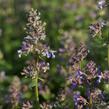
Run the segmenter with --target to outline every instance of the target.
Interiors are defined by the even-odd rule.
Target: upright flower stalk
[[[107,57],[108,63],[108,69],[109,67],[109,43],[107,47],[108,51],[108,59]]]
[[[97,23],[93,24],[92,23],[89,27],[91,35],[93,38],[98,35],[101,36],[102,35],[101,32],[102,28],[108,24],[106,22],[108,21],[103,20],[101,15],[100,17],[99,15],[100,19],[102,19],[102,21],[97,21]],[[97,6],[98,10],[98,13],[102,11],[108,6],[109,6],[109,5],[108,1],[104,0],[98,0]],[[107,49],[107,62],[109,68],[109,46],[108,42],[106,43]],[[99,32],[100,34],[101,35],[98,34]]]
[[[101,10],[102,10],[106,7],[109,6],[108,1],[104,0],[99,0],[98,4],[98,8]],[[109,67],[109,43],[107,41],[107,59],[108,69]]]
[[[27,18],[28,16],[27,21],[28,21],[25,28],[27,35],[24,39],[22,43],[21,49],[19,50],[18,51],[19,57],[23,56],[21,55],[26,55],[26,56],[30,54],[32,55],[31,61],[30,59],[27,63],[27,65],[23,70],[21,74],[32,79],[31,80],[30,86],[33,87],[34,87],[35,91],[36,99],[36,109],[39,109],[39,99],[38,82],[40,80],[44,80],[40,77],[41,75],[41,73],[45,73],[48,69],[49,71],[49,63],[45,61],[45,58],[55,58],[55,51],[51,50],[50,47],[45,44],[44,41],[46,37],[45,31],[45,27],[46,23],[41,21],[40,17],[40,13],[36,10],[32,9],[29,12]]]
[[[38,77],[36,77],[36,98],[39,103],[39,98],[38,87]]]

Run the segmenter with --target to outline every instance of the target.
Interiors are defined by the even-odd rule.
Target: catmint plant
[[[71,81],[71,85],[70,85],[73,91],[73,95],[74,107],[76,109],[96,109],[94,108],[98,109],[100,108],[99,106],[100,102],[101,104],[105,102],[105,95],[103,91],[103,89],[102,91],[100,87],[104,81],[105,84],[107,82],[109,78],[108,79],[109,75],[108,77],[109,74],[104,71],[102,73],[101,68],[100,66],[96,66],[96,64],[92,61],[91,61],[86,65],[85,69],[78,69],[74,76],[73,77],[69,77],[70,81],[69,84]],[[89,26],[90,32],[92,37],[98,36],[97,35],[99,32],[101,36],[101,30],[106,24],[103,22],[98,22],[100,23],[96,23]],[[106,6],[105,3],[105,1],[99,1],[98,4],[99,8],[102,9]],[[78,92],[78,87],[80,88],[82,88],[80,87],[85,88],[85,92],[82,96],[81,94],[82,94],[80,90]],[[79,61],[81,61],[80,58]],[[73,59],[72,62],[74,62]]]
[[[69,74],[69,70],[66,70],[67,74],[66,73],[65,78],[67,77],[66,81],[66,85],[65,87],[70,90],[69,91],[64,89],[66,94],[63,95],[65,95],[64,104],[68,98],[69,93],[70,95],[69,99],[70,98],[72,98],[74,105],[74,109],[99,109],[104,107],[104,109],[106,109],[108,108],[108,104],[106,101],[105,90],[104,92],[103,87],[102,89],[104,83],[108,83],[109,77],[109,71],[107,70],[105,70],[103,71],[100,65],[98,65],[93,61],[92,60],[88,62],[81,66],[81,61],[84,61],[87,56],[89,52],[88,52],[89,50],[85,46],[81,44],[80,47],[75,50],[75,53],[73,50],[73,54],[70,59],[68,65],[72,65],[72,71],[75,64],[79,64],[79,66],[75,72]],[[91,38],[95,38],[95,36],[102,36],[102,30],[104,26],[107,26],[107,22],[104,20],[98,20],[97,23],[92,24],[89,26],[90,34],[93,37]],[[107,6],[106,1],[102,1],[102,0],[98,2],[98,7],[100,10],[100,11],[106,7]],[[64,52],[65,49],[60,49],[60,51]],[[61,69],[61,71],[59,68],[60,72],[62,72],[65,70]],[[69,109],[71,108],[67,105]],[[68,69],[68,66],[67,67]]]
[[[8,93],[5,98],[6,105],[7,103],[11,109],[15,109],[19,108],[19,107],[21,100],[21,83],[20,79],[16,76],[15,76],[12,81],[10,87],[9,85]]]
[[[28,14],[27,21],[28,21],[26,25],[25,30],[27,35],[24,39],[22,43],[22,45],[20,50],[18,50],[19,57],[22,57],[20,56],[24,55],[26,56],[30,54],[31,56],[31,61],[30,59],[27,63],[27,65],[23,70],[21,74],[31,79],[31,87],[33,87],[35,88],[36,102],[36,109],[39,109],[39,92],[38,88],[39,86],[38,81],[43,81],[43,78],[40,77],[41,74],[43,73],[43,74],[47,72],[48,69],[49,71],[49,66],[50,66],[48,62],[45,61],[46,58],[55,58],[55,51],[51,50],[50,47],[45,44],[45,42],[44,42],[46,37],[45,28],[46,23],[41,21],[40,17],[40,13],[37,10],[31,9]],[[28,105],[31,107],[30,103],[28,102],[23,104],[23,108],[21,109],[26,109],[24,108]]]
[[[104,17],[100,15],[97,15],[100,17],[97,19],[97,23],[93,24],[92,23],[89,27],[90,33],[93,38],[96,36],[101,36],[103,39],[102,35],[102,31],[100,30],[102,30],[104,26],[108,26],[108,22],[102,18]],[[105,9],[109,4],[109,2],[105,0],[98,0],[97,6],[99,10],[97,11],[98,13],[104,11],[105,11]],[[108,67],[109,65],[109,43],[108,45],[109,42],[105,42],[105,46],[106,45],[108,49],[107,53],[108,55],[107,54],[108,58],[108,60],[107,58],[108,62]],[[99,19],[102,19],[100,22]],[[107,41],[108,41],[108,40],[107,39]]]

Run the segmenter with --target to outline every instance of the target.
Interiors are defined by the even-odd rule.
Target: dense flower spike
[[[100,21],[94,24],[91,24],[89,27],[89,31],[92,37],[93,37],[97,36],[98,32],[101,36],[101,31],[104,26],[106,26],[106,23],[104,21]]]
[[[30,53],[35,53],[42,54],[42,55],[47,57],[48,58],[55,58],[55,51],[51,50],[50,49],[50,48],[46,46],[46,45],[42,43],[43,39],[44,41],[46,37],[45,30],[45,24],[46,26],[45,22],[42,22],[40,18],[40,13],[36,10],[31,9],[28,14],[28,20],[27,20],[28,22],[25,29],[27,34],[26,38],[25,36],[23,43],[22,41],[22,45],[20,50],[18,50],[18,53],[20,58],[23,54],[26,55]]]
[[[104,99],[104,96],[101,90],[96,88],[91,92],[92,100],[93,98],[93,104],[95,101],[99,101]]]
[[[96,63],[95,65],[94,61],[89,61],[86,66],[86,71],[87,69],[88,73],[92,74],[94,76],[96,74],[97,70]]]
[[[36,10],[31,9],[31,11],[29,13],[28,18],[28,22],[26,26],[26,30],[28,35],[30,35],[27,39],[27,40],[30,39],[32,43],[32,40],[34,44],[37,43],[38,40],[45,40],[45,35],[46,37],[45,32],[45,24],[46,26],[45,22],[43,23],[40,19],[40,13]]]
[[[68,79],[69,79],[69,83],[68,85],[72,86],[70,87],[73,91],[74,95],[73,96],[73,100],[75,105],[75,109],[83,109],[87,107],[88,109],[90,106],[90,105],[94,108],[93,106],[97,103],[104,102],[105,98],[103,91],[98,88],[99,84],[103,82],[101,81],[104,80],[104,82],[108,82],[109,80],[109,71],[104,71],[104,73],[102,73],[100,66],[96,67],[96,65],[93,61],[89,61],[89,63],[87,63],[85,68],[82,72],[80,69],[75,72],[74,76],[72,75],[70,75]],[[84,94],[85,92],[85,96],[80,95],[80,92],[75,92],[77,91],[79,87],[83,87],[83,85],[85,89],[86,87]]]
[[[91,83],[94,84],[99,85],[97,84],[101,83],[101,80],[105,78],[103,77],[107,77],[105,76],[106,74],[105,73],[103,74],[99,68],[100,67],[96,68],[96,66],[93,64],[96,64],[92,61],[91,61],[86,65],[86,69],[84,71],[78,70],[77,71],[73,77],[73,80],[70,75],[69,80],[70,82],[68,83],[72,84],[72,86],[73,88],[78,86],[79,85],[83,84],[87,86],[90,85],[91,85],[90,81],[94,81]],[[93,65],[95,66],[90,66],[89,68],[89,64],[92,65]]]
[[[89,51],[88,50],[84,44],[80,44],[82,45],[78,48],[80,49],[77,49],[77,51],[75,55],[73,56],[72,57],[69,61],[70,64],[73,65],[80,62],[81,61],[85,58],[86,58],[87,55]]]
[[[30,86],[35,89],[35,93],[36,101],[39,105],[39,80],[42,81],[43,81],[42,77],[47,77],[47,75],[42,73],[45,73],[48,69],[49,71],[49,63],[44,60],[47,58],[55,58],[55,51],[51,50],[49,46],[46,45],[44,41],[46,37],[45,32],[45,26],[46,24],[40,20],[40,13],[36,10],[31,9],[28,14],[28,18],[27,20],[28,22],[25,29],[26,30],[27,36],[25,37],[20,50],[18,50],[19,56],[20,58],[23,54],[25,55],[29,55],[27,54],[31,53],[31,60],[27,62],[27,67],[24,68],[21,74],[25,76],[25,77],[29,77],[31,79],[32,83],[30,83]],[[32,108],[30,103],[28,102],[26,103],[24,103],[22,109],[28,109]],[[38,105],[37,109],[39,107]],[[36,83],[33,83],[34,82]]]
[[[66,52],[70,52],[68,51],[73,52],[74,50],[76,45],[73,38],[71,37],[72,35],[71,36],[71,31],[67,32],[64,32],[61,40],[61,45],[65,51]]]
[[[106,81],[108,81],[109,79],[108,75],[109,77],[108,71],[103,71],[106,73],[102,73],[100,66],[97,67],[97,66],[94,61],[90,60],[92,61],[89,61],[86,65],[85,69],[82,70],[78,69],[76,73],[68,75],[67,80],[67,82],[68,86],[72,86],[69,88],[73,89],[73,92],[75,93],[76,90],[78,90],[78,88],[83,87],[87,89],[85,90],[86,96],[82,96],[79,94],[75,94],[74,95],[73,98],[75,106],[75,109],[82,109],[87,108],[87,109],[91,106],[92,108],[96,108],[92,106],[99,102],[104,102],[105,96],[104,98],[103,92],[99,89],[96,88],[101,84],[103,79]],[[83,47],[85,46],[81,45],[83,46],[78,49],[76,49],[76,53],[74,53],[73,57],[69,61],[71,65],[75,65],[73,64],[78,63],[82,60],[87,56],[88,50]],[[102,22],[101,24],[101,28],[102,27],[106,24]]]
[[[33,52],[38,42],[38,41],[43,40],[45,40],[46,35],[45,34],[45,25],[46,25],[44,21],[43,23],[40,19],[40,13],[36,10],[31,9],[28,14],[28,22],[25,29],[27,33],[27,36],[25,37],[23,43],[22,41],[22,46],[20,50],[18,50],[19,56],[20,58],[22,54],[23,54],[27,55],[28,53]]]
[[[109,82],[109,71],[107,70],[105,70],[103,74],[103,77],[106,82]]]
[[[45,34],[45,23],[43,23],[40,19],[40,13],[36,10],[31,9],[28,14],[28,22],[25,29],[27,33],[27,36],[25,37],[23,43],[22,41],[22,46],[20,50],[18,50],[19,56],[20,58],[22,54],[28,55],[26,54],[32,53],[36,54],[37,53],[41,59],[38,60],[41,60],[45,55],[45,57],[50,58],[55,58],[55,51],[49,49],[51,48],[42,43],[42,40],[45,40],[46,35]],[[35,61],[31,61],[25,69],[24,67],[24,71],[23,69],[22,75],[24,75],[28,77],[35,78],[37,75],[37,73],[42,72],[46,72],[49,68],[49,63],[45,63],[44,61],[37,62],[34,60]]]
[[[14,78],[9,88],[9,92],[8,90],[9,93],[7,97],[6,98],[6,102],[10,104],[11,102],[12,107],[16,108],[14,107],[18,106],[19,102],[20,104],[21,94],[21,85],[20,81],[18,77],[14,77]]]

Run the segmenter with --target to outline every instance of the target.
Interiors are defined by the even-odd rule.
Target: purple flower
[[[22,108],[23,109],[32,109],[33,108],[32,104],[28,101],[27,101],[23,103]]]
[[[20,58],[22,54],[23,54],[27,55],[32,49],[33,46],[28,42],[24,41],[23,40],[22,45],[20,50],[18,50],[18,53]]]
[[[27,63],[28,66],[24,68],[22,73],[21,74],[27,77],[29,77],[33,79],[36,78],[37,74],[40,73],[45,73],[48,69],[49,71],[49,63],[44,62],[46,61],[41,61],[36,63],[34,60],[32,60],[28,61],[28,65]]]
[[[108,82],[109,80],[109,71],[107,70],[105,71],[104,72],[103,77],[106,82]]]
[[[106,1],[104,0],[99,0],[98,3],[98,7],[99,9],[103,9],[106,5]]]
[[[98,33],[102,34],[101,33],[101,31],[103,27],[107,25],[106,22],[101,20],[102,21],[99,21],[96,23],[90,25],[89,28],[90,33],[93,38],[96,36],[97,36]]]
[[[89,51],[88,51],[87,47],[83,44],[81,42],[81,45],[78,49],[76,48],[74,48],[78,50],[75,52],[77,53],[73,53],[75,54],[69,59],[69,64],[73,66],[78,63],[84,59],[85,59],[88,54]]]
[[[42,55],[47,57],[48,58],[55,58],[55,53],[54,55],[55,51],[49,50],[51,51],[47,50],[43,52]]]
[[[94,76],[96,74],[97,70],[96,65],[93,61],[89,61],[87,65],[86,66],[86,70]]]
[[[76,81],[73,81],[72,83],[72,87],[73,89],[77,88],[78,85]]]
[[[76,73],[75,78],[81,78],[79,77],[83,74],[79,69]]]
[[[75,106],[78,105],[78,99],[80,96],[80,92],[78,92],[74,94],[73,97],[74,102]]]
[[[91,92],[89,87],[87,87],[86,91],[86,95],[89,100],[90,98],[90,96]]]
[[[75,107],[75,109],[79,109],[78,107],[83,107],[81,109],[83,109],[83,108],[87,103],[87,101],[84,97],[80,96],[80,92],[76,92],[75,94],[74,92],[73,99]]]
[[[49,65],[50,67],[49,63],[44,62],[46,61],[42,61],[38,63],[37,67],[39,68],[40,72],[47,72],[45,71],[49,70]]]
[[[99,84],[101,81],[103,76],[102,75],[101,69],[99,65],[97,73],[97,81],[95,81]]]
[[[101,75],[102,71],[101,73],[101,67],[99,65],[98,68],[97,74],[100,75]]]
[[[89,84],[88,80],[87,79],[87,75],[81,71],[79,70],[78,70],[75,76],[75,78],[78,82],[80,84],[84,84],[82,83]]]
[[[21,82],[19,78],[15,76],[12,81],[10,87],[9,85],[8,93],[6,97],[6,98],[5,102],[11,104],[15,109],[16,105],[17,107],[20,102],[21,98]]]

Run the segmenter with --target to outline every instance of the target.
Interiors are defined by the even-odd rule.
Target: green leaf
[[[29,88],[35,87],[36,85],[36,79],[32,79],[31,83],[29,84]]]
[[[38,78],[40,81],[44,82],[44,79],[42,78]]]

